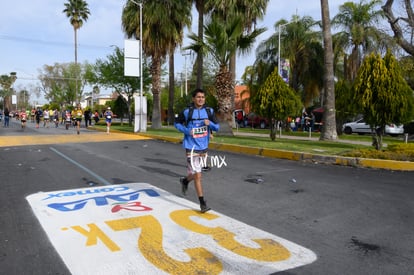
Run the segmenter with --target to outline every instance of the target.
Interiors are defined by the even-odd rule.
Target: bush
[[[393,144],[389,145],[386,149],[382,150],[370,149],[359,149],[344,153],[343,155],[349,157],[367,158],[378,159],[394,160],[401,161],[409,161],[414,162],[414,143],[410,143],[406,144],[402,143],[400,144]]]

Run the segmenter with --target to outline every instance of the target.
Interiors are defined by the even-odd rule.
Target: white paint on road
[[[268,274],[312,263],[317,257],[313,252],[292,242],[238,221],[214,211],[201,214],[198,210],[198,205],[146,183],[130,183],[132,184],[115,185],[37,193],[28,196],[27,199],[37,217],[52,243],[72,274],[248,274]]]

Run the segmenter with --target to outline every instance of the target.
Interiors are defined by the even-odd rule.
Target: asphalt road
[[[414,274],[414,180],[414,172],[401,172],[315,164],[211,151],[210,155],[221,156],[221,168],[216,167],[203,175],[205,195],[209,205],[215,211],[236,220],[287,240],[313,251],[318,256],[314,262],[280,272],[278,274]],[[147,183],[181,198],[178,178],[185,173],[183,148],[177,144],[141,138],[137,135],[107,134],[82,128],[80,136],[73,129],[65,130],[61,128],[37,129],[30,122],[23,132],[13,120],[11,129],[0,127],[0,206],[0,270],[5,274],[71,274],[65,263],[36,217],[26,197],[37,193],[139,182]],[[186,200],[197,203],[194,187],[190,186]]]

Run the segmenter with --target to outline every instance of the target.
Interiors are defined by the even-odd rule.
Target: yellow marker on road
[[[99,142],[119,141],[130,140],[147,140],[151,138],[138,135],[128,134],[112,133],[109,135],[100,132],[98,133],[83,133],[80,135],[41,135],[31,136],[27,135],[21,136],[0,136],[0,147],[22,146],[33,145],[58,144],[67,143],[76,143]]]

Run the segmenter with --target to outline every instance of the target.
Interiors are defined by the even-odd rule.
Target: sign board
[[[140,44],[138,40],[125,40],[124,43],[124,75],[127,76],[140,77]]]
[[[134,96],[135,108],[134,128],[134,132],[146,132],[147,124],[147,102],[146,97],[142,97],[142,111],[141,108],[141,103],[140,96]]]

